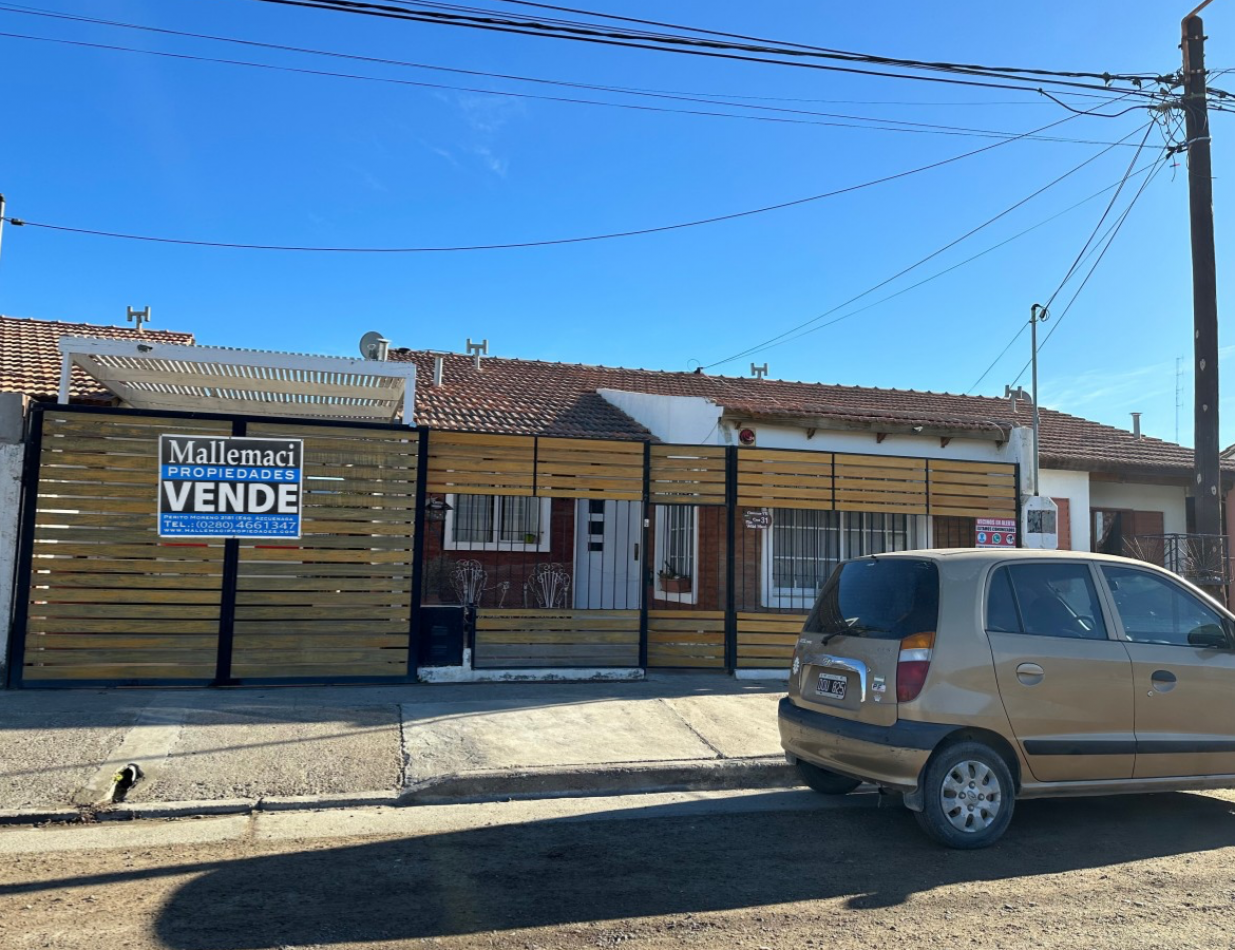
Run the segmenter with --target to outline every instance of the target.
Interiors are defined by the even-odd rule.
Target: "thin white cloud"
[[[507,174],[509,163],[508,159],[495,155],[488,147],[477,147],[470,150],[480,159],[481,163],[487,170],[504,179]]]

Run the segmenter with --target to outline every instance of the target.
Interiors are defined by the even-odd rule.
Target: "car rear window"
[[[899,558],[864,558],[845,562],[836,569],[820,592],[804,628],[807,633],[840,634],[885,639],[900,639],[915,633],[935,631],[939,605],[939,580],[936,566],[931,560]]]

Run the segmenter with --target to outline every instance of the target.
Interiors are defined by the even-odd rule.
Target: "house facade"
[[[356,366],[339,376],[308,369],[336,358],[267,354],[285,371],[335,393],[333,407],[304,394],[267,403],[208,382],[251,351],[216,351],[149,331],[71,366],[71,409],[56,404],[66,363],[58,348],[62,336],[115,338],[121,329],[0,319],[0,339],[25,336],[0,385],[36,400],[37,457],[26,454],[26,553],[17,552],[13,656],[27,685],[175,682],[198,684],[636,675],[646,669],[710,669],[745,676],[784,675],[805,612],[836,562],[863,554],[931,547],[1014,546],[1030,470],[1032,406],[1018,400],[649,371],[394,349],[388,375],[410,378],[403,402],[352,397]],[[1042,409],[1042,490],[1060,505],[1060,547],[1111,550],[1163,563],[1189,527],[1189,449]],[[150,459],[159,435],[185,429],[276,434],[303,440],[305,522],[300,538],[277,544],[167,541],[155,530]],[[216,367],[204,376],[184,375],[196,355]],[[353,391],[373,394],[383,372]]]

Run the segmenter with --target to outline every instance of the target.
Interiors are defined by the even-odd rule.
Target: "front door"
[[[1235,774],[1235,655],[1231,649],[1229,624],[1220,614],[1192,592],[1158,573],[1129,567],[1105,565],[1100,570],[1115,603],[1133,665],[1137,750],[1135,778],[1146,778]]]
[[[1046,782],[1131,778],[1135,754],[1132,666],[1124,644],[1108,636],[1108,627],[1093,576],[1087,563],[1053,560],[1001,566],[993,572],[989,583],[986,625],[994,659],[998,686],[1008,718],[1034,778]]]
[[[574,607],[581,609],[639,609],[643,534],[643,507],[641,502],[591,499],[578,501],[576,509],[576,562],[574,592]]]

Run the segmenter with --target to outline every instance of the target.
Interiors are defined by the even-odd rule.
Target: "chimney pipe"
[[[1140,412],[1132,412],[1131,414],[1133,422],[1132,432],[1135,439],[1139,440],[1142,438],[1140,421],[1142,413]]]
[[[444,360],[444,356],[435,356],[434,363],[433,382],[433,386],[437,388],[441,387],[443,380]]]

